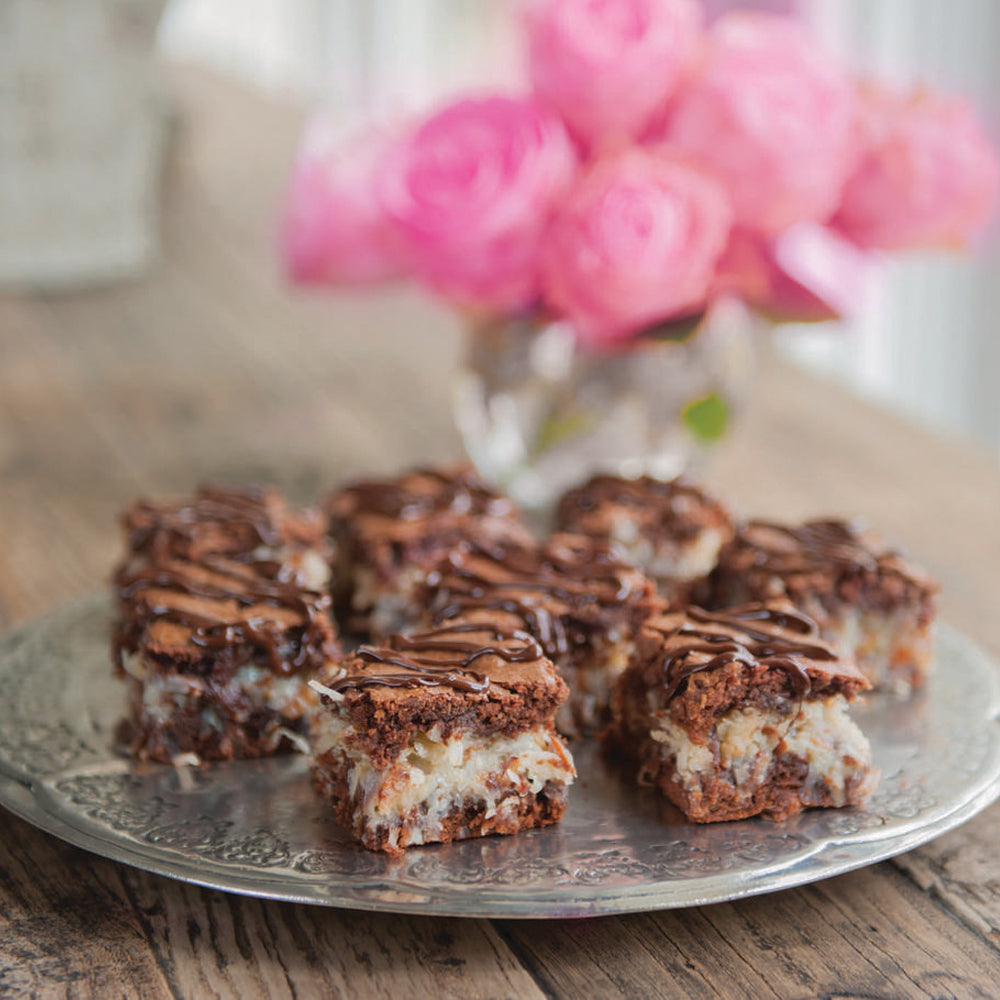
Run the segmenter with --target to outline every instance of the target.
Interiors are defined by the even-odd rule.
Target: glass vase
[[[473,325],[455,387],[454,414],[466,451],[479,472],[529,510],[544,510],[565,490],[599,471],[631,477],[646,474],[667,480],[685,472],[696,474],[712,450],[724,439],[740,409],[752,376],[754,341],[765,324],[740,301],[725,298],[698,317],[650,329],[619,350],[595,349],[582,344],[566,321],[540,323],[531,316],[490,317]]]

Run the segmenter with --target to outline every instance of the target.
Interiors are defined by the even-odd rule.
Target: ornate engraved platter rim
[[[578,785],[563,825],[514,838],[497,838],[411,850],[399,863],[330,837],[330,818],[308,793],[303,761],[285,757],[258,767],[236,764],[208,770],[187,791],[178,788],[172,768],[137,769],[110,751],[110,731],[117,712],[104,641],[107,601],[96,597],[58,610],[0,640],[0,755],[0,803],[38,827],[90,851],[146,870],[210,887],[261,897],[373,910],[477,916],[579,916],[705,904],[799,885],[891,857],[952,829],[1000,795],[1000,676],[991,658],[954,629],[941,629],[942,668],[949,671],[944,700],[964,707],[962,718],[942,718],[938,701],[905,707],[902,730],[890,716],[900,702],[872,708],[870,721],[888,731],[880,734],[887,775],[871,810],[815,811],[787,825],[752,821],[697,829],[655,816],[651,798],[614,788],[595,763],[590,790]],[[279,788],[273,826],[249,824],[240,809],[241,788],[252,770],[255,783]],[[604,824],[609,803],[618,808],[625,801],[628,815]],[[54,718],[33,719],[33,712],[54,708]],[[958,767],[959,790],[946,788],[953,774]],[[69,674],[68,693],[53,681]],[[941,757],[928,771],[927,755]],[[913,734],[906,730],[922,712]]]
[[[46,832],[92,853],[148,872],[205,887],[261,899],[392,913],[479,918],[519,918],[536,919],[569,918],[621,914],[712,904],[797,887],[882,861],[911,849],[960,825],[995,800],[996,794],[972,802],[949,817],[952,822],[911,832],[908,836],[879,842],[881,850],[867,850],[871,842],[857,843],[835,862],[820,866],[810,857],[804,864],[783,869],[777,875],[765,873],[739,882],[716,879],[719,884],[675,885],[666,894],[662,883],[629,892],[617,887],[575,893],[572,897],[554,899],[550,890],[521,889],[515,893],[477,888],[474,897],[434,892],[409,890],[402,884],[395,886],[381,878],[354,884],[334,883],[322,890],[307,882],[295,887],[283,878],[243,877],[211,866],[197,870],[188,865],[171,864],[168,856],[132,851],[122,844],[98,838],[39,809],[30,791],[15,781],[0,777],[0,802],[12,812]]]

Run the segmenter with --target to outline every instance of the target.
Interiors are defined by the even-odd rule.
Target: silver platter
[[[711,903],[800,885],[891,857],[956,827],[1000,796],[1000,680],[992,659],[952,629],[940,629],[937,667],[926,692],[907,699],[871,695],[853,714],[870,738],[882,776],[878,790],[864,810],[816,810],[782,823],[754,820],[706,826],[691,825],[652,792],[623,782],[586,741],[573,746],[580,777],[571,790],[568,813],[559,826],[525,834],[412,849],[398,860],[367,851],[351,843],[313,793],[304,759],[298,755],[177,770],[159,765],[136,766],[113,749],[113,733],[124,711],[124,689],[109,673],[107,602],[100,597],[59,609],[0,641],[0,803],[36,826],[87,850],[136,867],[202,885],[261,897],[370,910],[484,917],[543,917],[596,915]]]

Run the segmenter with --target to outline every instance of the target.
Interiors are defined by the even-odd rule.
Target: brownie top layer
[[[345,524],[373,531],[401,534],[418,533],[425,530],[427,522],[453,521],[471,518],[506,518],[517,523],[518,511],[512,501],[490,488],[468,466],[451,466],[438,468],[419,468],[394,478],[361,480],[345,486],[327,500],[325,507],[334,525]]]
[[[727,537],[732,534],[732,517],[724,505],[698,486],[683,479],[664,481],[645,476],[631,479],[608,475],[597,475],[582,485],[568,491],[558,502],[556,516],[556,529],[606,537],[614,535],[616,522],[624,518],[635,524],[641,532],[650,536],[682,542],[695,537],[708,527],[723,530]]]
[[[654,585],[642,572],[622,561],[613,547],[599,540],[567,533],[556,535],[545,545],[537,546],[467,544],[457,548],[428,583],[435,595],[432,606],[433,621],[442,622],[480,607],[518,616],[538,640],[549,657],[558,660],[574,646],[587,643],[595,631],[627,623],[634,625],[665,605],[656,594]]]
[[[490,619],[480,614],[476,619],[451,622],[447,625],[388,639],[382,646],[362,646],[342,661],[339,673],[328,672],[321,683],[311,682],[327,707],[348,717],[353,725],[352,742],[363,746],[376,763],[383,764],[399,752],[414,731],[437,731],[441,739],[468,732],[509,736],[540,726],[551,728],[556,710],[568,698],[567,686],[536,640],[508,616],[498,615]]]
[[[391,699],[394,691],[422,688],[439,688],[455,694],[481,695],[498,685],[511,690],[527,692],[540,687],[560,691],[561,682],[553,665],[545,656],[537,640],[506,615],[485,616],[481,615],[405,635],[390,636],[382,645],[362,645],[342,664],[346,674],[327,686],[340,693],[361,689],[384,689],[380,693]]]
[[[744,677],[768,678],[769,686],[801,699],[837,692],[852,696],[870,686],[852,662],[839,659],[834,647],[820,638],[816,623],[784,602],[753,604],[712,613],[693,606],[682,612],[667,613],[650,620],[640,642],[639,660],[647,686],[662,686],[665,703],[684,693],[695,679],[700,690],[714,682],[730,685],[733,666]]]
[[[119,600],[119,615],[114,638],[117,651],[142,652],[165,670],[192,670],[224,677],[252,660],[280,674],[316,671],[338,652],[329,613],[330,600],[327,594],[306,590],[277,576],[274,562],[246,563],[215,557],[198,564],[178,560],[162,559],[125,566],[116,576]]]
[[[274,549],[284,546],[319,546],[323,539],[323,523],[318,511],[291,512],[282,496],[275,490],[260,486],[234,487],[203,484],[192,497],[158,501],[140,500],[123,514],[122,520],[129,552],[152,559],[173,558],[196,562],[209,555],[249,558],[260,547]]]
[[[808,592],[853,602],[874,603],[884,609],[915,598],[928,600],[938,589],[937,583],[896,551],[888,548],[879,536],[857,524],[842,520],[826,519],[790,525],[754,519],[739,527],[735,538],[720,554],[718,574],[723,580],[727,577],[743,577],[751,592],[766,585],[767,578],[780,578],[788,595],[793,601]]]

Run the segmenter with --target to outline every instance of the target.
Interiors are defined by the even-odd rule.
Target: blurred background
[[[73,161],[42,176],[40,152],[48,137],[36,134],[37,105],[46,99],[44,75],[67,74],[73,57],[93,59],[95,41],[106,37],[110,17],[115,48],[96,60],[83,85],[73,77],[73,103],[62,127],[77,138],[75,167],[89,165],[93,175],[87,204],[50,208],[47,225],[65,225],[68,233],[61,258],[45,262],[53,275],[73,275],[83,254],[96,279],[124,276],[148,266],[155,256],[156,177],[171,109],[148,115],[158,98],[155,75],[146,71],[150,56],[203,65],[255,88],[308,105],[326,105],[347,125],[365,116],[428,106],[442,93],[508,79],[518,62],[513,0],[158,0],[5,0],[0,9],[0,126],[0,279],[17,285],[21,263],[10,251],[24,252],[33,225],[17,193],[17,170],[29,169],[54,192],[85,182],[71,174]],[[994,235],[979,258],[895,256],[859,298],[859,313],[848,322],[784,331],[779,347],[796,360],[932,426],[974,440],[1000,458],[1000,243]],[[987,0],[764,0],[752,6],[799,11],[855,68],[903,83],[921,81],[965,93],[976,103],[995,137],[1000,129],[1000,2]],[[99,217],[105,232],[73,248],[70,230],[86,231],[73,212]],[[31,34],[52,36],[53,20],[68,45],[39,55],[28,44]],[[135,117],[127,142],[119,132],[102,137],[96,109],[109,120]],[[123,163],[121,176],[107,176],[106,162]],[[106,156],[110,143],[124,143],[116,159]],[[716,0],[711,7],[749,6]]]
[[[335,108],[345,117],[424,106],[453,89],[509,78],[519,59],[511,0],[171,0],[160,31],[162,49],[174,55],[206,61],[262,87],[292,91]],[[980,258],[908,256],[887,261],[850,323],[785,331],[780,346],[799,362],[845,382],[858,391],[901,409],[910,417],[975,439],[1000,456],[1000,244],[995,234]],[[855,67],[901,83],[921,81],[966,93],[982,111],[994,136],[1000,134],[1000,2],[992,0],[773,0],[754,5],[797,12]],[[755,6],[715,1],[714,7]]]

